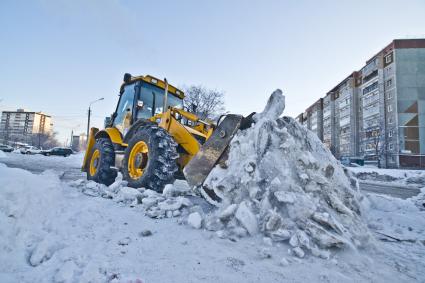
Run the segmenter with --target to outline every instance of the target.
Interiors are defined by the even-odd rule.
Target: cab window
[[[132,84],[124,86],[124,92],[121,94],[119,102],[116,111],[116,116],[114,119],[114,124],[115,126],[120,125],[122,124],[125,116],[128,110],[132,113],[134,102],[134,97],[135,89],[134,84]]]
[[[163,102],[165,91],[158,87],[147,83],[143,83],[140,92],[139,96],[139,100],[143,101],[143,107],[138,109],[137,118],[139,119],[141,118],[148,119],[156,114],[163,112]],[[167,105],[170,106],[182,109],[183,107],[183,100],[175,96],[172,93],[168,93],[167,101]]]

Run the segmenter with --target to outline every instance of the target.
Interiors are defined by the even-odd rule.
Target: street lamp
[[[103,96],[102,98],[100,98],[91,102],[90,102],[88,110],[88,119],[87,128],[87,132],[86,143],[88,140],[90,128],[90,123],[91,109],[91,105],[95,103],[96,102],[103,100],[104,100]]]

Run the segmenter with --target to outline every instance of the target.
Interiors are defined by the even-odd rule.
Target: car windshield
[[[158,113],[162,113],[163,109],[164,90],[156,86],[147,83],[143,83],[141,87],[140,95],[139,100],[143,101],[143,108],[138,110],[137,117],[138,119],[142,118],[147,119]],[[167,105],[170,106],[182,109],[183,107],[183,100],[177,97],[171,93],[168,93],[167,101]]]

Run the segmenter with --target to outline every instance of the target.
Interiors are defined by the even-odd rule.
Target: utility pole
[[[88,140],[90,129],[90,125],[91,109],[91,105],[95,103],[96,102],[100,101],[104,99],[103,97],[102,97],[98,99],[94,101],[93,101],[89,104],[88,113],[87,130],[86,144],[88,141]]]
[[[87,132],[86,141],[87,143],[88,139],[90,128],[90,123],[91,109],[89,105],[88,112],[88,117],[87,128]]]

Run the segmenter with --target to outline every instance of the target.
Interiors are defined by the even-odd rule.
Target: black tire
[[[162,128],[155,124],[140,127],[129,140],[128,146],[125,151],[123,162],[123,167],[122,171],[124,179],[128,182],[128,186],[136,188],[144,187],[161,193],[165,185],[173,183],[175,179],[174,175],[178,168],[176,160],[179,156],[176,149],[177,145],[171,136]],[[144,168],[143,175],[137,179],[131,176],[129,170],[129,160],[130,154],[134,146],[142,140],[148,147],[148,152],[144,158],[147,158],[139,165]]]
[[[111,167],[115,165],[115,154],[113,145],[109,138],[99,138],[94,145],[86,168],[87,176],[87,180],[92,180],[98,183],[104,184],[108,186],[114,182],[117,175],[117,171]],[[92,161],[93,153],[98,150],[100,154],[98,161],[97,159],[96,170],[93,176],[90,171],[90,165]]]

